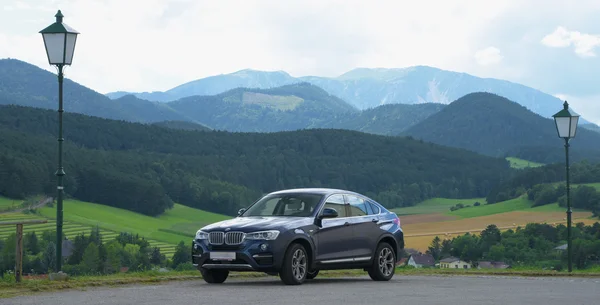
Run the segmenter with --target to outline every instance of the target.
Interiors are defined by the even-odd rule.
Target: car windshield
[[[287,193],[285,194],[278,194],[268,195],[262,198],[247,210],[240,216],[244,217],[253,216],[276,216],[299,217],[306,217],[311,215],[324,195],[319,194],[301,193],[291,194]]]

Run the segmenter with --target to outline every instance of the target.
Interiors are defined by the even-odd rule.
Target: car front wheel
[[[308,266],[308,258],[307,253],[304,247],[301,244],[295,243],[288,248],[284,257],[283,264],[281,270],[279,274],[280,278],[284,284],[289,285],[298,285],[303,283],[307,276]]]
[[[395,257],[394,252],[391,246],[387,242],[383,242],[378,245],[372,265],[368,271],[369,276],[376,281],[386,281],[390,280],[393,276],[395,271]]]
[[[229,274],[229,270],[212,270],[201,268],[200,267],[200,271],[202,276],[205,281],[205,282],[213,284],[214,283],[223,283],[227,278]]]

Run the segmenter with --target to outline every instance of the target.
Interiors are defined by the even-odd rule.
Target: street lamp
[[[563,105],[564,109],[553,115],[559,137],[565,139],[566,165],[566,184],[567,206],[567,239],[568,249],[568,271],[572,273],[572,247],[571,224],[571,216],[572,212],[571,208],[570,197],[569,170],[569,140],[575,137],[579,118],[579,115],[569,108],[566,100]]]
[[[50,25],[41,31],[43,38],[47,56],[50,65],[55,65],[58,69],[58,83],[59,87],[58,94],[59,101],[58,116],[59,120],[58,141],[58,168],[55,174],[57,177],[57,206],[56,229],[57,233],[56,256],[56,266],[57,272],[61,271],[62,255],[62,237],[63,215],[63,195],[64,191],[63,180],[65,173],[62,163],[63,125],[62,121],[63,111],[63,69],[65,65],[71,65],[73,57],[78,32],[62,22],[63,16],[59,9],[56,16],[56,22]]]

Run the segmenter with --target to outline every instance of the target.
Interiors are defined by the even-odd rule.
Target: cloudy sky
[[[81,32],[75,54],[73,66],[67,69],[67,77],[102,93],[120,90],[131,91],[163,91],[190,80],[249,68],[263,70],[283,70],[294,76],[314,75],[336,76],[357,67],[401,67],[425,65],[487,77],[504,79],[524,84],[568,100],[576,110],[591,120],[600,123],[600,23],[596,20],[600,13],[600,0],[419,0],[360,1],[348,0],[217,0],[0,0],[0,58],[10,57],[26,61],[54,72],[48,64],[39,30],[52,23],[57,9],[61,9],[65,17],[64,22]]]

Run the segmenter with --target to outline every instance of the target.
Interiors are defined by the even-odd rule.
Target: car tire
[[[309,262],[307,253],[304,247],[301,244],[295,243],[290,245],[286,251],[283,261],[281,270],[279,273],[280,278],[284,284],[289,285],[299,285],[303,283],[307,277],[308,269]]]
[[[224,282],[227,278],[229,274],[229,270],[210,270],[202,268],[200,268],[200,271],[202,276],[205,281],[206,282],[212,284],[219,284]]]
[[[311,272],[307,272],[306,279],[311,280],[313,279],[318,275],[319,271],[320,270],[315,270]]]
[[[388,281],[394,276],[395,270],[395,255],[393,249],[387,242],[382,242],[378,245],[372,265],[368,270],[368,273],[372,280],[379,281]]]

